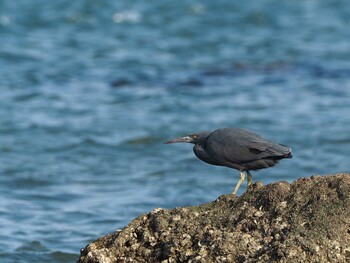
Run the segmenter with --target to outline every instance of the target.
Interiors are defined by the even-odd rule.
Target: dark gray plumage
[[[247,175],[248,187],[252,182],[252,177],[249,171],[262,169],[272,167],[278,163],[278,161],[284,158],[292,158],[291,149],[287,146],[270,141],[251,131],[237,128],[224,128],[209,132],[202,132],[171,140],[165,143],[187,142],[195,144],[193,150],[196,156],[201,160],[212,165],[225,166],[239,170],[241,177],[233,193],[236,194],[241,184],[244,180],[246,173]]]

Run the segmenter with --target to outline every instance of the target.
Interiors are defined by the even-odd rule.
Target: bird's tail
[[[293,158],[293,156],[290,151],[288,154],[283,157],[288,158]]]
[[[287,146],[280,144],[274,143],[268,150],[272,156],[273,155],[277,159],[288,158],[292,158],[292,149]]]

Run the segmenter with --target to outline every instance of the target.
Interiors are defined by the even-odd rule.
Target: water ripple
[[[231,192],[239,173],[231,169],[207,165],[194,156],[191,145],[163,145],[165,140],[199,131],[227,127],[247,128],[293,148],[294,159],[282,162],[274,168],[254,173],[254,178],[266,184],[279,180],[291,181],[302,176],[349,171],[350,89],[350,60],[348,33],[349,3],[345,1],[321,2],[269,2],[203,1],[199,3],[154,1],[150,3],[138,1],[74,1],[60,0],[55,2],[2,0],[0,6],[0,65],[1,69],[0,84],[2,91],[0,98],[0,226],[0,262],[72,262],[77,260],[79,249],[99,236],[124,226],[133,218],[154,208],[200,204],[214,199],[221,194]]]

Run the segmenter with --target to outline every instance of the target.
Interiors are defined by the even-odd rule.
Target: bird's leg
[[[253,179],[252,176],[248,170],[247,172],[247,188],[253,183]]]
[[[236,195],[238,191],[238,190],[245,178],[245,174],[246,175],[244,171],[240,171],[240,179],[237,184],[232,194],[235,194]]]

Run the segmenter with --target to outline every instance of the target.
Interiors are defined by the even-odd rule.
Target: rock
[[[309,178],[301,178],[291,184],[284,182],[279,182],[264,186],[260,183],[253,184],[246,193],[239,197],[232,195],[223,195],[213,202],[197,206],[167,210],[163,209],[157,209],[134,220],[122,230],[96,240],[83,249],[79,259],[78,263],[139,262],[350,262],[350,174],[343,173],[325,176],[313,176]]]

